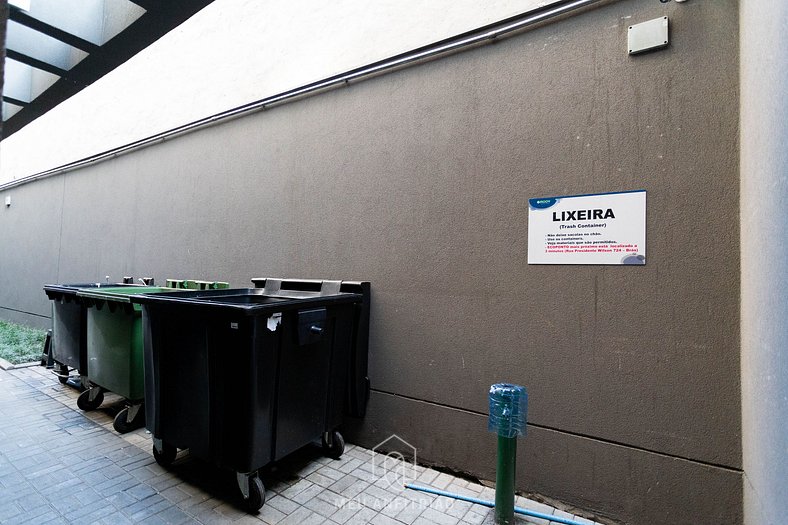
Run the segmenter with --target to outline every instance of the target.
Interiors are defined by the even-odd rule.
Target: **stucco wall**
[[[347,425],[353,440],[371,447],[395,432],[418,448],[420,459],[493,479],[495,437],[486,432],[486,394],[490,384],[503,380],[527,385],[530,394],[529,435],[520,444],[518,488],[554,497],[629,523],[714,524],[742,522],[739,358],[738,57],[737,2],[698,0],[684,4],[634,1],[616,2],[511,39],[196,132],[101,164],[13,189],[14,206],[0,211],[0,245],[15,248],[0,255],[0,313],[10,317],[10,308],[46,315],[50,311],[40,285],[113,275],[192,276],[230,280],[236,287],[262,275],[364,279],[373,285],[370,368],[373,390],[367,419]],[[645,267],[527,266],[527,199],[531,197],[630,190],[648,190],[647,230],[649,261]],[[637,57],[626,56],[627,26],[664,15],[671,19],[671,46],[666,50]]]
[[[333,0],[329,2],[293,2],[289,0],[214,0],[211,4],[115,70],[0,143],[0,183],[18,179],[102,152],[305,84],[518,15],[554,0],[431,0],[427,2],[415,0]],[[42,141],[50,145],[45,149],[39,148]]]

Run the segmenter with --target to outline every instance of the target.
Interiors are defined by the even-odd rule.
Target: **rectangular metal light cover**
[[[669,42],[668,35],[668,18],[665,16],[631,26],[629,27],[628,36],[628,53],[632,55],[660,48],[667,46]]]

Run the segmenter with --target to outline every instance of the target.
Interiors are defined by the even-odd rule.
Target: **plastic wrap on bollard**
[[[488,430],[496,433],[500,436],[511,438],[526,435],[527,409],[528,397],[526,387],[510,384],[500,383],[491,385],[489,395],[489,411]]]

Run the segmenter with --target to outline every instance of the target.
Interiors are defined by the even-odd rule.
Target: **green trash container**
[[[88,411],[98,408],[103,402],[104,392],[109,391],[126,398],[128,404],[115,417],[113,427],[121,434],[144,426],[144,387],[141,307],[130,302],[129,295],[136,294],[167,292],[177,293],[179,289],[160,287],[111,287],[107,288],[78,290],[77,294],[87,308],[87,334],[88,388],[78,398],[77,403],[80,409]]]
[[[199,280],[181,279],[166,279],[167,287],[181,289],[202,290],[229,289],[229,282]]]
[[[195,280],[189,282],[194,284],[194,289],[203,290],[207,290],[228,289],[230,284],[226,282],[210,281]]]
[[[50,355],[56,366],[56,373],[61,383],[67,384],[83,391],[83,381],[87,380],[86,336],[86,310],[77,294],[80,289],[89,288],[126,287],[131,286],[136,287],[133,277],[124,277],[122,283],[111,283],[49,284],[44,285],[44,290],[47,296],[52,302],[53,333]],[[79,371],[77,376],[70,376],[70,369]]]

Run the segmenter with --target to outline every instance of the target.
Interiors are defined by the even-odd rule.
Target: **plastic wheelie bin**
[[[113,427],[121,434],[143,426],[145,413],[142,408],[144,396],[142,328],[140,307],[130,302],[129,295],[134,294],[158,292],[179,293],[177,289],[158,287],[111,287],[78,290],[77,295],[87,309],[87,320],[86,339],[89,388],[80,394],[77,400],[78,407],[86,411],[98,408],[103,402],[104,392],[109,391],[124,397],[129,404],[114,417]]]
[[[178,279],[167,279],[167,287],[204,290],[207,289],[224,289],[229,288],[229,282],[196,280]]]
[[[124,277],[122,283],[89,283],[67,284],[45,284],[44,290],[48,298],[53,301],[52,308],[53,330],[50,353],[55,365],[55,372],[60,382],[80,389],[87,388],[87,366],[86,326],[87,310],[77,293],[80,289],[91,289],[111,287],[142,286],[133,283],[134,279],[130,277]],[[70,370],[77,370],[79,377],[69,377]],[[143,280],[149,284],[153,283],[153,278],[147,278]]]
[[[257,470],[312,442],[321,441],[327,456],[338,457],[344,452],[344,439],[337,430],[346,414],[361,417],[369,393],[366,372],[369,307],[369,282],[276,280],[268,279],[262,288],[185,291],[177,294],[134,295],[130,300],[143,306],[145,370],[146,428],[152,433],[154,458],[162,465],[170,465],[179,450],[188,448],[190,453],[236,472],[238,485],[249,511],[256,512],[264,503],[265,491]],[[351,396],[363,391],[363,402],[349,400]],[[350,362],[363,357],[364,368]]]

